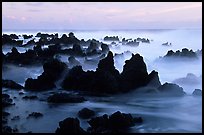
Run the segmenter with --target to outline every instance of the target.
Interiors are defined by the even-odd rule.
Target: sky
[[[2,2],[2,30],[21,30],[28,29],[41,30],[39,29],[48,30],[115,30],[126,29],[130,30],[135,29],[202,29],[202,2]]]

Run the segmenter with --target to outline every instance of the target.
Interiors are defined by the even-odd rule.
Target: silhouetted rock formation
[[[38,118],[43,117],[43,114],[39,112],[33,112],[26,117],[27,119],[32,118]]]
[[[16,115],[18,116],[14,116],[13,118],[10,119],[13,121],[20,120],[20,116]]]
[[[202,90],[200,89],[195,89],[192,94],[194,96],[202,96]]]
[[[23,89],[24,87],[17,83],[12,80],[3,80],[2,78],[2,87],[4,87],[14,89]]]
[[[72,89],[77,90],[90,91],[94,93],[113,93],[119,90],[118,82],[119,72],[115,69],[114,65],[113,56],[112,52],[109,52],[108,56],[100,61],[96,70],[96,72],[90,71],[86,71],[88,72],[83,71],[81,66],[77,66],[71,69],[65,78],[63,82],[62,87],[66,89]]]
[[[38,97],[34,95],[32,96],[25,96],[21,98],[27,100],[29,99],[30,100],[38,99]]]
[[[13,39],[19,39],[19,37],[15,34],[10,34],[10,38]]]
[[[143,57],[138,54],[134,55],[132,53],[132,56],[130,60],[126,60],[125,64],[123,68],[123,72],[120,74],[118,70],[115,69],[114,64],[113,56],[112,52],[109,52],[106,58],[100,60],[98,64],[98,66],[95,72],[93,71],[86,71],[88,72],[83,71],[81,66],[77,66],[71,69],[70,70],[68,74],[66,76],[62,84],[62,88],[69,90],[76,90],[87,91],[93,93],[99,93],[103,94],[108,93],[114,93],[127,92],[134,89],[144,86],[148,85],[156,88],[160,86],[161,84],[159,80],[158,73],[154,71],[148,75],[146,67],[146,65],[143,60]]]
[[[28,78],[25,82],[25,89],[34,90],[44,90],[51,89],[57,86],[55,86],[55,81],[57,81],[60,77],[63,71],[67,68],[66,64],[56,59],[54,59],[48,62],[43,65],[44,72],[39,76],[38,77],[37,79]]]
[[[148,83],[149,81],[148,86],[152,87],[157,88],[162,85],[161,84],[161,83],[159,79],[158,72],[157,73],[154,69],[148,76]]]
[[[148,75],[146,67],[146,65],[143,60],[143,57],[138,54],[134,55],[132,53],[132,56],[130,60],[126,60],[125,63],[124,67],[123,65],[123,70],[121,74],[123,86],[122,86],[124,90],[128,90],[137,88],[143,86],[144,86],[148,83],[147,81]]]
[[[129,41],[125,44],[127,45],[134,46],[139,46],[139,41],[138,43],[135,39],[134,41]]]
[[[179,78],[173,81],[174,83],[181,84],[197,84],[195,85],[202,83],[202,77],[198,77],[192,73],[189,73],[185,76],[187,77]]]
[[[85,133],[87,132],[83,130],[80,126],[80,120],[79,122],[78,118],[71,118],[69,117],[65,119],[64,120],[59,122],[59,126],[56,130],[55,133]]]
[[[158,89],[162,94],[170,96],[183,96],[187,94],[182,90],[184,89],[176,84],[170,83],[165,83],[159,87],[158,88]]]
[[[26,46],[31,46],[36,44],[37,43],[33,40],[35,39],[33,39],[29,41],[25,44],[21,45],[21,47]]]
[[[13,105],[15,105],[15,103],[12,103],[13,101],[8,94],[2,94],[2,108],[7,107]]]
[[[147,37],[147,39],[138,37],[137,40],[138,41],[142,42],[143,43],[150,43],[150,41]]]
[[[175,52],[171,50],[167,52],[167,54],[163,57],[178,57],[183,58],[181,57],[192,58],[197,58],[197,56],[195,52],[194,53],[192,49],[190,50],[186,49],[188,48],[183,48],[181,52],[179,51],[181,50],[178,50]]]
[[[109,48],[107,44],[102,44],[104,43],[101,44],[102,52],[106,54],[107,53],[109,52]]]
[[[33,37],[33,35],[22,35],[24,39],[28,39]]]
[[[18,129],[16,128],[12,128],[9,126],[2,126],[2,133],[17,133],[18,131]]]
[[[2,45],[7,45],[5,44],[9,45],[18,46],[22,45],[23,41],[24,40],[16,40],[12,38],[8,35],[7,34],[3,34],[2,39]]]
[[[85,101],[87,100],[83,97],[75,95],[64,93],[56,93],[48,97],[47,101],[49,102],[56,103],[80,103]]]
[[[105,36],[104,39],[104,41],[119,41],[119,40],[118,36],[112,36],[108,37],[110,36]]]
[[[95,112],[94,111],[87,108],[84,108],[78,112],[78,116],[81,118],[86,119],[88,119],[95,115]]]
[[[88,132],[93,133],[114,133],[127,132],[127,129],[130,127],[134,126],[136,122],[141,123],[142,121],[141,117],[139,118],[133,118],[131,114],[128,114],[122,113],[119,111],[116,112],[109,116],[106,114],[102,115],[104,116],[98,117],[93,118],[87,122],[90,124],[88,125],[92,126],[88,129]]]

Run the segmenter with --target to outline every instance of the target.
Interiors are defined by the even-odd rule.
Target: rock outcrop
[[[39,76],[38,75],[37,79],[28,78],[25,82],[25,89],[33,90],[37,90],[41,91],[42,90],[46,90],[51,89],[56,87],[55,84],[55,82],[59,79],[61,75],[67,68],[66,64],[56,59],[54,59],[48,62],[43,65],[44,72]]]
[[[87,132],[83,130],[80,126],[80,120],[79,122],[78,118],[71,118],[69,117],[65,119],[64,120],[59,122],[59,126],[56,130],[55,133],[72,133],[77,134],[81,133],[85,133]]]

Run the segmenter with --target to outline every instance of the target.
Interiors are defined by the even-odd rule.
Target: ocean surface
[[[118,36],[121,41],[124,38],[130,38],[135,39],[139,37],[143,38],[147,38],[150,40],[150,44],[146,43],[140,43],[138,47],[125,46],[118,42],[114,45],[110,45],[110,50],[115,54],[123,53],[122,57],[114,57],[115,66],[121,73],[125,61],[131,57],[131,53],[138,53],[143,57],[147,67],[148,73],[155,69],[158,72],[161,83],[170,82],[175,83],[184,88],[187,95],[183,97],[157,97],[149,95],[139,95],[133,91],[126,94],[116,95],[108,97],[93,97],[85,96],[88,100],[88,101],[81,103],[51,104],[46,102],[46,99],[55,89],[43,92],[33,92],[22,90],[20,90],[26,93],[23,95],[37,95],[41,100],[22,100],[22,95],[18,95],[19,91],[3,88],[2,89],[3,93],[8,93],[12,98],[15,97],[14,101],[16,105],[6,108],[7,111],[12,114],[7,118],[11,118],[17,115],[20,115],[20,120],[14,121],[9,119],[8,124],[19,129],[19,132],[26,132],[31,131],[34,133],[44,133],[55,132],[58,126],[58,122],[63,120],[68,117],[77,117],[77,112],[85,107],[95,110],[98,117],[106,113],[109,114],[119,111],[126,113],[130,113],[134,116],[140,116],[144,119],[143,123],[130,128],[130,132],[153,133],[173,133],[177,132],[186,133],[202,132],[202,96],[192,96],[192,92],[196,89],[202,89],[202,59],[201,55],[198,59],[184,59],[162,60],[158,58],[165,55],[170,50],[176,51],[185,48],[191,49],[195,51],[202,48],[202,30],[188,30],[137,30],[127,31],[121,30],[113,31],[3,31],[2,34],[9,34],[14,33],[18,35],[26,34],[35,36],[39,32],[52,34],[59,33],[59,37],[70,32],[73,32],[78,39],[84,39],[85,41],[89,39],[95,39],[108,44],[112,42],[107,42],[102,39],[106,36]],[[28,67],[20,67],[12,65],[7,65],[7,69],[2,69],[2,79],[10,79],[15,81],[20,84],[24,85],[25,80],[29,77],[36,78],[43,72],[42,66]],[[95,70],[98,63],[90,64],[83,63],[83,58],[76,58],[83,64],[82,66],[84,70]],[[45,115],[39,119],[26,119],[27,115],[34,111],[40,112]],[[89,126],[86,120],[80,119],[81,126],[86,130]],[[5,54],[11,51],[12,46],[3,46],[2,49],[3,53]],[[31,47],[22,48],[17,46],[18,52],[24,52]],[[61,60],[67,63],[67,56],[62,55]],[[162,46],[166,42],[171,43],[173,46]],[[194,74],[195,79],[187,77],[188,74]],[[24,39],[24,43],[28,42]],[[35,40],[39,40],[37,37]]]

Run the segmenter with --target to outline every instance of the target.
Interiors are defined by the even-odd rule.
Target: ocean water
[[[21,90],[27,95],[37,95],[41,100],[23,100],[21,95],[18,95],[19,91],[2,88],[3,93],[9,93],[13,97],[17,97],[14,101],[16,105],[5,109],[12,114],[8,117],[11,118],[19,114],[21,120],[15,121],[8,120],[8,124],[14,127],[18,127],[19,132],[25,132],[32,131],[33,133],[48,132],[54,132],[58,126],[58,122],[68,117],[77,117],[77,112],[84,107],[87,107],[96,111],[96,115],[100,116],[106,113],[109,114],[119,111],[126,113],[130,113],[134,116],[140,116],[144,119],[143,123],[130,128],[130,132],[138,132],[145,133],[149,132],[158,133],[169,132],[173,133],[177,132],[192,133],[197,132],[202,133],[202,97],[195,97],[190,94],[197,88],[202,89],[202,56],[194,60],[186,59],[160,60],[159,57],[165,55],[170,49],[174,51],[186,48],[194,50],[202,49],[202,30],[135,30],[133,31],[72,31],[78,39],[95,39],[105,43],[110,44],[110,42],[103,41],[104,36],[118,36],[120,40],[123,38],[130,38],[135,39],[138,37],[150,39],[150,44],[146,43],[140,43],[138,47],[124,46],[117,42],[116,45],[110,45],[110,49],[114,54],[124,53],[119,57],[114,57],[115,66],[121,73],[125,61],[131,57],[131,53],[138,53],[143,57],[147,67],[148,73],[155,69],[159,74],[159,77],[162,84],[166,82],[174,82],[183,87],[187,95],[183,97],[156,97],[148,95],[139,95],[133,91],[126,94],[116,95],[109,97],[84,97],[89,100],[83,103],[51,104],[47,103],[46,99],[50,94],[50,92],[57,91],[56,89],[44,92],[32,92]],[[42,66],[28,67],[20,67],[12,65],[6,65],[7,69],[2,69],[2,79],[10,79],[24,85],[25,80],[29,77],[35,78],[43,72]],[[75,58],[80,61],[84,70],[95,70],[97,66],[97,61],[90,63],[85,63],[83,58],[79,58]],[[18,35],[25,34],[29,35],[31,34],[36,35],[38,31],[4,31],[1,33],[5,34],[15,33]],[[26,119],[27,115],[34,111],[39,111],[45,115],[39,119]],[[176,80],[186,77],[188,73],[194,74],[198,82],[194,83],[191,79],[187,78],[182,82],[176,82]],[[64,33],[68,34],[71,31],[43,31],[47,33],[59,33],[59,37]],[[88,128],[87,120],[80,119],[81,125],[84,129]],[[11,50],[12,46],[6,46],[2,48],[4,55]],[[17,48],[21,53],[32,47],[24,48]],[[173,46],[163,46],[161,45],[166,42],[171,42]],[[68,56],[61,56],[62,61],[67,62]]]

